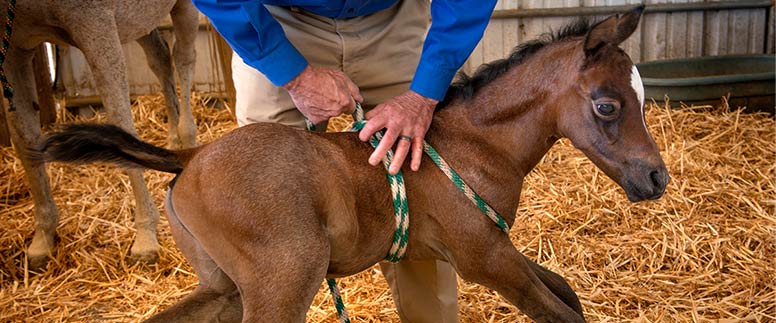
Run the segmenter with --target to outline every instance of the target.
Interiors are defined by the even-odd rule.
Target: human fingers
[[[418,171],[420,166],[423,154],[424,146],[424,140],[423,136],[417,136],[412,139],[412,143],[411,162],[410,166],[413,171]]]
[[[378,131],[379,131],[385,127],[385,123],[383,118],[378,117],[370,119],[369,116],[374,110],[367,114],[367,120],[370,122],[367,122],[359,133],[359,139],[362,141],[367,141]],[[376,108],[375,109],[379,108],[379,106]]]
[[[363,103],[363,98],[358,87],[350,78],[346,78],[346,84],[348,87],[350,94],[351,97],[356,101],[360,103]]]
[[[394,152],[393,159],[389,168],[389,174],[396,175],[399,171],[405,160],[412,144],[413,139],[409,136],[404,135],[400,135]]]
[[[369,161],[368,161],[370,165],[375,166],[381,161],[390,149],[394,144],[399,135],[397,131],[390,129],[388,129],[380,141],[378,145],[370,156]]]

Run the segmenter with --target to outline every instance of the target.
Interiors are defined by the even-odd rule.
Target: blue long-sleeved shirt
[[[194,4],[210,19],[214,26],[244,61],[261,72],[274,84],[278,86],[284,85],[303,71],[308,64],[306,60],[285,36],[281,26],[263,5],[296,6],[319,15],[334,18],[348,18],[366,15],[385,9],[395,4],[397,0],[347,0],[343,1],[329,0],[193,0]],[[431,6],[431,15],[432,21],[410,89],[424,96],[438,100],[442,99],[455,73],[463,64],[481,38],[497,0],[433,0]]]

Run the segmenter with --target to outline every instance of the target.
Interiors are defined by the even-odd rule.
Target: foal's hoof
[[[134,253],[130,254],[127,261],[129,265],[141,264],[146,265],[157,264],[159,257],[157,252],[148,252],[146,253]]]

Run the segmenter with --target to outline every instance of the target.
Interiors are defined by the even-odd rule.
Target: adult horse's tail
[[[168,150],[142,141],[115,125],[103,124],[71,124],[64,127],[60,130],[46,136],[41,144],[29,152],[33,159],[44,161],[56,161],[82,164],[96,162],[107,162],[130,168],[147,168],[170,173],[180,173],[197,148],[177,151]]]

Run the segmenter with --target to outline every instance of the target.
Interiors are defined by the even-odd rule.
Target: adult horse
[[[36,95],[32,69],[32,60],[35,47],[45,41],[78,47],[83,53],[93,74],[109,121],[132,133],[136,133],[132,120],[126,64],[121,44],[137,40],[144,50],[150,66],[161,82],[166,100],[171,144],[175,147],[193,147],[196,143],[196,128],[190,106],[190,91],[195,59],[195,40],[198,24],[198,12],[189,0],[146,1],[142,0],[119,1],[47,0],[18,0],[13,21],[13,32],[4,66],[9,81],[15,91],[10,109],[6,113],[13,143],[24,168],[35,206],[35,233],[27,254],[31,269],[40,269],[53,251],[59,215],[50,190],[49,181],[43,163],[27,158],[25,150],[38,144],[42,135],[35,106]],[[135,260],[154,261],[159,247],[156,236],[156,226],[159,214],[148,192],[140,170],[129,170],[129,176],[136,200],[135,225],[138,234],[130,251]],[[172,17],[176,39],[173,55],[182,91],[182,101],[178,102],[170,52],[166,43],[161,37],[156,27],[169,13]]]
[[[257,124],[240,128],[209,144],[193,150],[171,151],[146,144],[112,126],[76,125],[48,138],[37,156],[50,160],[82,162],[111,161],[130,167],[145,167],[179,174],[168,195],[167,208],[174,239],[195,269],[201,283],[192,294],[148,321],[155,322],[238,322],[302,322],[322,279],[355,274],[382,260],[390,248],[395,225],[384,172],[365,163],[372,149],[351,133],[325,134],[300,131],[272,124]],[[644,121],[643,92],[640,77],[628,56],[617,46],[636,29],[643,6],[620,17],[611,17],[597,24],[576,23],[553,36],[519,46],[508,59],[495,62],[455,84],[439,108],[426,138],[477,192],[513,225],[523,178],[559,138],[566,137],[623,189],[631,201],[660,198],[668,182],[668,173]],[[500,229],[474,205],[427,159],[419,171],[404,174],[412,219],[406,260],[438,259],[450,262],[462,278],[493,288],[537,322],[585,322],[578,297],[563,278],[523,256]]]

